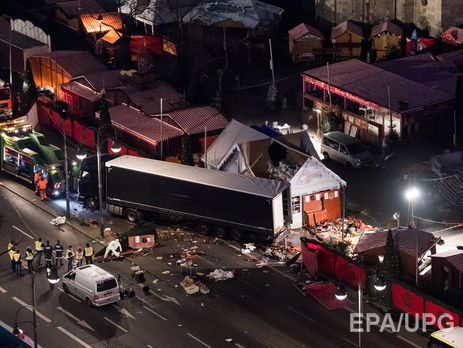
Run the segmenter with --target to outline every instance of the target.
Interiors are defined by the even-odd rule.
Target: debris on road
[[[209,274],[209,277],[216,280],[216,281],[221,280],[231,279],[235,277],[234,276],[233,272],[229,271],[225,271],[221,269],[215,269],[214,271]]]
[[[195,285],[195,283],[193,279],[188,276],[187,275],[181,283],[180,283],[181,285],[188,294],[194,294],[200,291],[200,290],[199,286]]]
[[[242,254],[248,254],[257,249],[256,248],[254,245],[254,243],[246,243],[245,246],[245,248],[242,248],[241,251]]]
[[[60,225],[65,223],[66,221],[66,217],[64,216],[59,216],[55,218],[50,221],[50,224],[55,225]]]

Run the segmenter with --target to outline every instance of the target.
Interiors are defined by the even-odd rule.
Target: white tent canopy
[[[266,135],[233,119],[214,142],[207,150],[207,168],[220,170],[222,166],[233,153],[234,151],[238,150],[241,143],[270,138]],[[205,160],[205,156],[203,156],[203,163]]]

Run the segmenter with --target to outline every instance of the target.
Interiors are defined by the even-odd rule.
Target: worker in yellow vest
[[[77,267],[81,266],[83,262],[83,252],[82,248],[79,247],[76,252],[75,256],[77,264]]]
[[[7,251],[8,250],[9,251],[14,248],[15,244],[14,241],[10,241],[12,242],[9,242]]]
[[[92,255],[93,257],[93,248],[87,243],[84,251],[85,253],[84,255],[86,260],[86,264],[92,264],[93,262]]]
[[[40,266],[41,264],[41,259],[43,251],[44,245],[41,238],[40,238],[36,241],[35,242],[35,246],[36,254],[38,259],[37,264],[37,266]]]
[[[10,258],[12,270],[14,273],[16,270],[16,264],[14,258],[15,250],[14,250],[15,248],[13,247],[9,249],[8,253]]]
[[[18,276],[22,276],[21,261],[21,255],[19,250],[16,250],[14,254],[14,259],[16,267],[16,273]]]
[[[34,255],[30,247],[29,246],[26,250],[25,255],[28,267],[30,274],[33,270],[33,264],[32,264],[34,257]]]

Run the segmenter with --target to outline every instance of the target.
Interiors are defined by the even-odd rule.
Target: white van
[[[373,158],[372,154],[365,146],[362,142],[355,138],[338,131],[323,134],[321,146],[321,151],[325,159],[339,162],[355,168],[359,168],[367,166],[372,162]]]
[[[96,265],[91,264],[87,265],[84,265],[70,271],[63,276],[63,289],[65,293],[70,293],[83,300],[90,306],[101,306],[113,303],[120,300],[120,294],[118,282],[114,276]]]

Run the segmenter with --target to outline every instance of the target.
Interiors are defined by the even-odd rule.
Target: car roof
[[[333,131],[335,132],[331,132],[323,134],[323,137],[337,141],[346,145],[347,145],[359,142],[359,140],[351,136],[347,135],[342,132],[338,131]]]
[[[86,265],[76,268],[76,273],[78,273],[85,274],[88,278],[101,281],[110,278],[114,278],[114,276],[108,272],[99,267],[95,265],[89,264],[91,265]]]

